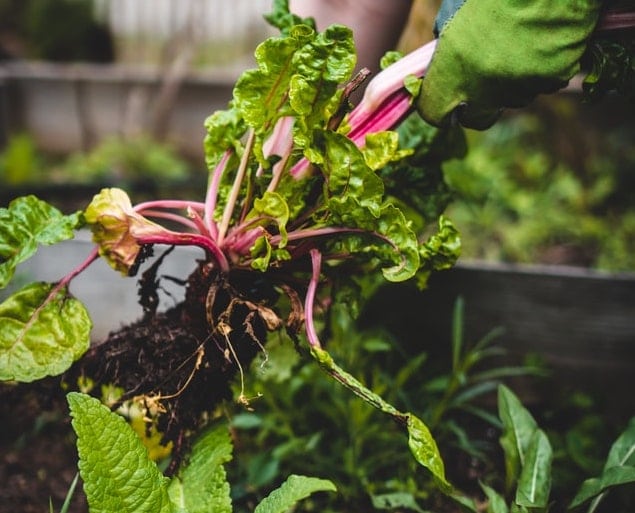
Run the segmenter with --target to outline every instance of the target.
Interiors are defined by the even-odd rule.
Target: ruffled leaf
[[[79,213],[64,215],[57,209],[32,195],[18,198],[12,201],[7,208],[0,208],[0,288],[5,287],[12,277],[17,266],[35,253],[39,245],[51,245],[74,237],[74,230],[80,226],[81,220]]]

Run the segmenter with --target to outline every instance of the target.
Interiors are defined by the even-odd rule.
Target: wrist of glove
[[[563,0],[555,2],[548,0],[447,0],[442,4],[437,21],[437,29],[440,33],[438,44],[429,69],[423,81],[418,107],[423,118],[437,126],[459,123],[470,128],[483,129],[493,125],[503,108],[525,106],[538,94],[554,92],[567,84],[570,78],[579,71],[579,62],[598,18],[601,5],[601,0]]]

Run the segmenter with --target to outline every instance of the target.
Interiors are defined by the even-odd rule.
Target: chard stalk
[[[255,131],[250,129],[244,152],[240,162],[232,188],[219,225],[217,239],[219,247],[223,244],[229,225],[240,191],[242,183],[243,182],[251,152],[255,141]]]
[[[221,179],[227,167],[228,162],[233,153],[229,150],[226,150],[221,159],[214,169],[210,183],[207,192],[204,211],[204,221],[210,234],[214,239],[218,239],[218,229],[214,219],[214,214],[216,207]]]
[[[218,263],[219,267],[222,272],[228,272],[230,268],[229,263],[225,255],[218,245],[213,240],[206,236],[198,234],[173,232],[167,230],[162,233],[155,233],[141,234],[136,237],[136,241],[140,244],[154,244],[177,245],[183,245],[187,246],[192,245],[200,247],[204,249],[210,253]]]
[[[152,210],[146,210],[142,212],[145,217],[159,218],[169,220],[181,224],[190,229],[197,230],[201,227],[194,222],[178,214],[167,212]]]
[[[314,324],[314,302],[321,269],[321,253],[315,248],[310,250],[311,261],[312,265],[312,272],[311,279],[308,286],[306,295],[304,308],[305,314],[305,328],[308,341],[312,349],[321,350],[321,345]]]
[[[364,147],[366,135],[394,128],[409,112],[412,107],[412,97],[403,85],[407,76],[423,77],[429,65],[438,41],[434,40],[408,54],[376,75],[369,83],[365,90],[362,100],[348,116],[348,122],[350,129],[347,135],[358,147]],[[311,163],[304,157],[291,168],[290,173],[296,179],[304,178],[309,171]]]
[[[349,117],[349,123],[353,125],[362,122],[368,117],[373,116],[375,112],[386,99],[395,92],[403,88],[406,77],[413,75],[420,78],[424,76],[436,48],[437,40],[433,40],[403,57],[377,74],[369,83],[365,90],[361,102],[353,111]]]

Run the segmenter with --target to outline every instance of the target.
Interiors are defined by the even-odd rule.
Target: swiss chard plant
[[[7,286],[18,266],[42,247],[72,238],[77,230],[89,228],[95,245],[82,264],[54,283],[32,283],[16,291],[0,305],[0,381],[29,382],[60,374],[65,388],[86,390],[98,396],[104,384],[124,390],[111,409],[133,402],[143,408],[145,419],[175,448],[167,475],[179,475],[193,434],[202,429],[214,408],[231,394],[230,381],[260,352],[265,352],[268,335],[283,331],[330,376],[403,426],[413,457],[430,472],[443,491],[451,492],[440,453],[427,425],[411,413],[399,411],[336,364],[320,338],[320,324],[335,301],[347,301],[352,307],[361,297],[360,279],[375,276],[394,282],[415,279],[423,286],[431,271],[452,266],[460,250],[459,237],[451,222],[439,213],[447,196],[440,175],[440,159],[464,150],[460,137],[424,125],[417,117],[408,117],[419,79],[434,49],[434,43],[393,63],[369,83],[360,105],[351,106],[350,93],[366,79],[364,71],[354,76],[355,50],[350,29],[336,24],[318,33],[312,23],[289,14],[286,2],[276,2],[269,19],[282,33],[261,43],[255,51],[258,68],[244,72],[236,83],[229,108],[212,114],[206,121],[205,154],[210,177],[200,200],[160,199],[134,204],[124,189],[104,188],[84,210],[67,216],[34,196],[18,198],[0,212],[0,286]],[[126,278],[143,269],[139,282],[139,297],[145,313],[137,322],[112,332],[106,341],[90,347],[90,312],[71,294],[72,281],[100,257]],[[174,246],[194,246],[202,250],[194,272],[184,280],[185,299],[166,311],[159,311],[160,267]],[[100,511],[104,481],[94,482],[89,474],[101,463],[88,462],[100,446],[86,440],[102,435],[82,420],[81,408],[94,404],[71,394],[70,401],[79,435],[80,467],[88,489],[92,509]],[[170,498],[182,493],[182,485],[168,484],[152,465],[144,463],[140,473],[153,510],[169,511]],[[161,246],[167,248],[150,264],[145,262]],[[249,403],[241,388],[237,401]],[[401,123],[400,133],[391,130]]]

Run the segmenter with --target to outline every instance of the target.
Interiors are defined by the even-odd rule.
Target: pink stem
[[[307,290],[304,307],[305,313],[305,328],[309,344],[314,348],[321,349],[321,344],[317,335],[314,323],[314,303],[317,287],[319,280],[321,265],[321,253],[316,249],[311,249],[310,253],[312,265],[312,275]]]
[[[199,227],[193,222],[191,220],[187,219],[180,215],[168,212],[157,211],[147,209],[149,210],[144,210],[143,215],[147,217],[166,219],[172,221],[179,223],[186,227],[190,229],[198,230]]]
[[[635,12],[621,12],[617,10],[607,10],[605,14],[600,19],[596,28],[596,31],[609,31],[635,27]]]
[[[78,266],[56,283],[51,290],[44,301],[36,308],[26,324],[23,326],[21,333],[25,334],[37,319],[42,311],[48,303],[52,301],[59,292],[65,287],[78,275],[82,272],[99,257],[98,248],[96,245],[87,258]]]
[[[141,213],[146,210],[154,208],[175,209],[186,209],[191,208],[195,210],[204,210],[204,203],[184,200],[154,200],[136,204],[133,209],[136,212]]]
[[[208,251],[216,260],[222,272],[228,272],[230,267],[226,257],[222,250],[216,244],[213,240],[208,237],[198,234],[171,232],[163,234],[143,235],[136,238],[138,244],[155,244],[178,245],[193,245],[198,246]]]
[[[214,218],[214,210],[215,212],[218,197],[218,193],[220,185],[220,181],[226,169],[228,161],[232,154],[231,150],[226,150],[213,172],[210,185],[207,191],[207,195],[205,203],[205,212],[204,217],[205,223],[209,232],[214,239],[217,239],[218,235],[218,230]]]

